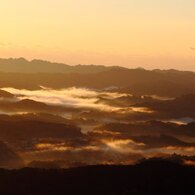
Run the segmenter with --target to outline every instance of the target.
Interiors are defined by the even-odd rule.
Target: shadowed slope
[[[11,149],[5,144],[1,142],[0,143],[0,167],[11,168],[16,168],[24,166],[24,163],[22,159]]]
[[[0,187],[0,193],[5,195],[10,194],[19,194],[23,195],[28,194],[35,194],[40,195],[45,194],[49,195],[60,194],[69,194],[73,195],[78,194],[97,194],[106,195],[111,194],[116,195],[127,194],[138,195],[136,194],[153,195],[171,195],[180,194],[178,195],[194,194],[195,192],[194,182],[195,178],[195,171],[194,167],[187,167],[171,162],[160,160],[156,161],[148,161],[135,166],[96,166],[72,169],[64,170],[51,170],[29,169],[24,169],[16,171],[12,171],[0,170],[0,181],[2,185]]]

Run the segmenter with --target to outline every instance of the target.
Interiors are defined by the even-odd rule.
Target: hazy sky
[[[0,57],[24,57],[28,59],[36,58],[68,63],[69,64],[92,64],[121,65],[131,67],[141,66],[147,68],[167,68],[190,69],[195,71],[195,0],[16,0],[0,0]]]

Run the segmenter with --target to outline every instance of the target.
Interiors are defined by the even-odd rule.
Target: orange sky
[[[130,67],[160,68],[162,69],[173,68],[189,70],[195,70],[195,0],[92,0],[21,0],[17,1],[9,0],[4,1],[0,1],[0,11],[1,15],[0,20],[1,27],[0,36],[0,57],[24,57],[28,59],[38,58],[70,64],[93,64],[120,65]]]

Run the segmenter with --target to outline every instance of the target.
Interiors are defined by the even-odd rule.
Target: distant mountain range
[[[43,86],[57,89],[71,87],[81,87],[97,89],[114,89],[118,92],[125,92],[140,95],[146,95],[173,96],[175,97],[186,94],[195,93],[195,73],[189,71],[167,70],[146,70],[141,68],[135,69],[130,69],[116,66],[112,67],[89,65],[84,65],[70,66],[68,65],[38,60],[28,61],[22,58],[18,59],[0,59],[0,87],[9,87],[29,89],[40,89],[40,86]]]
[[[61,63],[54,63],[47,61],[39,60],[35,60],[29,61],[23,58],[19,58],[13,59],[15,58],[11,58],[7,59],[0,59],[0,72],[4,72],[25,73],[95,73],[113,69],[124,69],[126,68],[116,66],[108,67],[101,65],[80,65],[72,66]]]
[[[19,73],[77,73],[81,74],[98,73],[107,71],[112,70],[131,70],[131,69],[119,66],[114,66],[96,65],[90,64],[92,65],[80,65],[82,64],[76,65],[69,65],[62,63],[57,63],[44,60],[35,59],[30,61],[25,59],[26,58],[7,58],[9,59],[0,58],[0,72]],[[179,71],[174,69],[166,70],[154,69],[156,70],[150,71],[152,72],[168,74],[179,74],[188,73],[191,71]],[[139,68],[133,70],[144,71],[145,69],[141,67],[137,67]]]

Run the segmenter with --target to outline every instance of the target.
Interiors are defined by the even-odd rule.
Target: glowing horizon
[[[14,1],[9,0],[5,1],[0,1],[0,9],[2,16],[0,19],[1,24],[0,41],[0,58],[19,57],[24,57],[28,59],[44,59],[57,62],[61,62],[72,65],[77,64],[96,64],[125,66],[130,68],[141,67],[152,69],[158,68],[163,69],[170,69],[170,68],[195,71],[195,41],[194,37],[195,31],[195,14],[194,10],[195,6],[195,1],[191,0],[174,0],[170,1],[166,0],[103,0],[43,0],[39,2],[31,0],[26,0]]]

